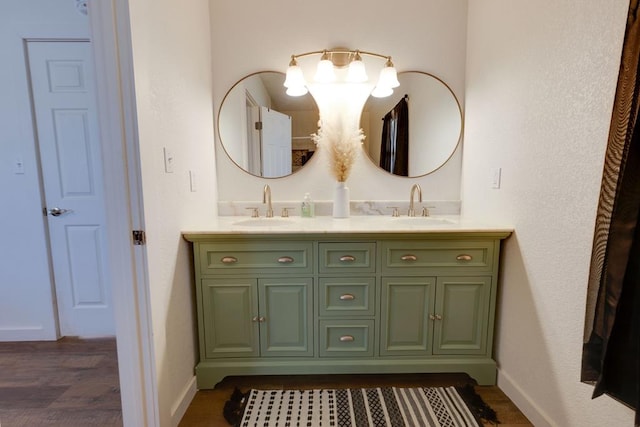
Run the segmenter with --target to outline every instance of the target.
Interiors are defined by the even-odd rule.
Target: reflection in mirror
[[[430,173],[441,167],[454,153],[462,134],[462,113],[457,99],[449,87],[439,79],[427,73],[410,71],[397,74],[400,85],[395,94],[387,98],[379,98],[369,97],[365,105],[361,119],[361,126],[366,136],[363,147],[373,163],[390,173],[401,176],[416,177]]]
[[[315,102],[310,94],[299,97],[287,96],[283,85],[285,74],[277,72],[260,72],[248,76],[236,83],[228,92],[222,102],[218,116],[218,132],[221,144],[233,162],[248,173],[265,178],[274,178],[286,176],[300,169],[314,153],[315,147],[311,134],[317,132],[319,113]]]

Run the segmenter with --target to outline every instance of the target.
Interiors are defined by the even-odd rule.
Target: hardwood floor
[[[223,416],[223,407],[236,386],[244,392],[252,388],[267,389],[349,388],[394,386],[403,387],[431,387],[457,385],[461,386],[474,381],[464,374],[403,374],[401,375],[320,375],[298,376],[265,376],[227,377],[212,390],[199,390],[178,427],[211,427],[228,426]],[[527,419],[499,388],[495,386],[476,386],[475,390],[490,407],[496,411],[501,427],[526,427],[532,425]],[[485,422],[485,426],[494,425]]]
[[[122,421],[115,339],[82,340],[69,338],[54,342],[0,343],[0,426],[5,427],[31,427],[50,426],[71,427],[98,426],[103,427],[122,426]],[[227,377],[212,390],[199,390],[181,422],[179,427],[223,427],[228,426],[222,415],[224,405],[236,386],[244,392],[251,388],[275,389],[346,388],[397,386],[401,387],[463,385],[473,380],[463,374],[404,374],[400,375],[340,375]],[[475,386],[476,391],[490,407],[494,409],[503,427],[524,427],[533,426],[497,386]]]
[[[71,338],[64,338],[55,342],[28,342],[0,343],[0,426],[5,427],[19,427],[62,426],[68,427],[93,426],[107,427],[122,426],[122,420],[115,339],[102,339],[82,340]]]

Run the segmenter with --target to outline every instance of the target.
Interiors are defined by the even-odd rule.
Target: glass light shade
[[[302,70],[299,66],[295,65],[290,65],[287,70],[284,85],[286,88],[295,87],[302,87],[306,85],[306,84]]]
[[[318,64],[316,73],[314,78],[316,82],[323,83],[327,83],[335,81],[336,78],[334,70],[332,61],[328,59],[322,59]]]
[[[303,85],[299,86],[291,86],[287,88],[286,93],[287,95],[295,97],[304,95],[309,92],[308,91],[307,87]]]
[[[380,86],[390,88],[394,88],[399,86],[400,84],[397,78],[397,73],[395,68],[389,61],[386,66],[381,70],[377,86]]]
[[[354,83],[360,83],[365,82],[369,79],[366,73],[365,65],[361,59],[355,59],[350,62],[348,69],[347,76],[347,81]]]
[[[375,87],[371,93],[372,96],[378,98],[382,98],[390,96],[393,93],[393,89],[389,87],[385,87],[379,85]]]

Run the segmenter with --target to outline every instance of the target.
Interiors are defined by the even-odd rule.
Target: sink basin
[[[232,223],[232,225],[240,226],[257,227],[264,227],[283,226],[292,224],[294,222],[290,219],[278,218],[269,218],[264,217],[260,218],[251,218],[237,221]]]

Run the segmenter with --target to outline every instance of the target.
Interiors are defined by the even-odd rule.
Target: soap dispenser
[[[305,193],[301,206],[301,217],[309,217],[309,218],[314,216],[314,204],[311,198],[310,193]]]

